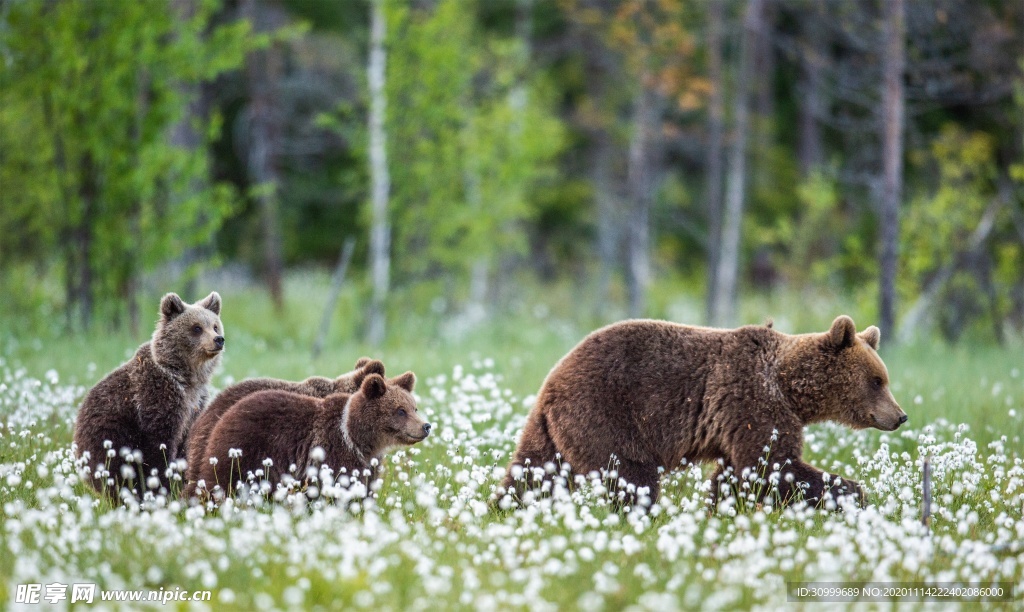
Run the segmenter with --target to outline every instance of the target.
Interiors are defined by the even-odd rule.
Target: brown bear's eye
[[[406,410],[399,408],[396,413],[398,417],[406,417],[407,415]]]
[[[879,388],[879,389],[883,386],[883,382],[881,378],[879,377],[875,377],[872,382],[875,388]]]
[[[202,331],[202,327],[198,325],[194,325],[196,326],[193,326],[192,330],[194,334],[200,334]]]

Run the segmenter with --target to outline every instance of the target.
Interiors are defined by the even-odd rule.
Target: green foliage
[[[916,277],[950,263],[957,253],[966,249],[969,238],[991,199],[995,175],[993,138],[987,134],[979,132],[966,132],[960,127],[950,124],[945,127],[932,145],[929,160],[936,170],[938,186],[933,195],[918,197],[907,209],[903,226],[904,264],[907,272]]]
[[[217,125],[186,113],[195,92],[189,87],[240,65],[247,50],[265,39],[249,36],[249,23],[242,21],[210,28],[217,1],[196,2],[190,15],[177,15],[173,4],[155,0],[128,3],[90,2],[21,2],[10,5],[4,22],[6,65],[0,80],[0,170],[3,181],[0,232],[22,238],[0,245],[0,263],[14,257],[51,267],[63,257],[70,299],[81,303],[87,325],[90,303],[108,311],[120,311],[129,288],[140,273],[177,256],[192,246],[205,243],[231,210],[233,194],[225,185],[207,184],[210,162],[205,147],[195,149],[170,144],[170,128],[183,121],[202,136]]]
[[[395,234],[393,242],[396,273],[419,276],[442,269],[456,274],[467,271],[474,261],[491,258],[503,251],[524,249],[526,240],[518,222],[531,216],[533,190],[553,173],[548,165],[561,148],[562,128],[550,109],[550,94],[541,80],[527,78],[525,42],[512,38],[482,38],[473,20],[465,17],[474,4],[459,0],[442,0],[431,10],[416,9],[395,1],[388,4],[389,29],[387,142],[392,183],[392,204]]]

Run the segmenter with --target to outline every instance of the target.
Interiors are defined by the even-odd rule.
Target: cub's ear
[[[362,356],[355,362],[354,369],[360,369],[369,363],[372,359],[366,356]]]
[[[878,327],[874,326],[870,326],[858,335],[859,337],[867,343],[872,349],[877,350],[879,345],[880,337],[880,331]]]
[[[186,310],[186,305],[176,293],[168,293],[163,296],[160,305],[160,312],[163,321],[171,321]]]
[[[214,291],[209,294],[199,305],[216,314],[219,315],[221,310],[221,299],[218,293]]]
[[[367,377],[372,374],[376,374],[383,378],[385,372],[385,368],[383,363],[378,360],[372,360],[366,357],[367,361],[361,366],[357,366],[358,370],[353,377],[353,382],[357,387],[361,386]]]
[[[853,346],[856,334],[856,330],[854,322],[848,315],[840,315],[834,320],[828,333],[828,337],[831,345],[838,350],[844,349]]]
[[[402,388],[411,393],[415,385],[416,377],[414,373],[408,370],[407,372],[391,380],[391,384]]]
[[[386,393],[387,387],[385,379],[378,374],[370,374],[362,382],[360,389],[366,399],[371,400],[381,397]]]

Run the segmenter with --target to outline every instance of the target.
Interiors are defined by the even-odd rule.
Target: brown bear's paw
[[[841,512],[845,509],[856,507],[862,508],[866,507],[866,496],[863,486],[856,481],[844,479],[834,475],[829,475],[830,477],[825,485],[812,496],[808,496],[807,501],[818,507],[837,512]]]

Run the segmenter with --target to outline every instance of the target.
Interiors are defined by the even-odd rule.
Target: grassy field
[[[992,607],[1019,610],[1024,589],[1024,363],[1022,347],[917,345],[883,349],[895,395],[911,418],[898,432],[850,431],[830,424],[809,428],[805,456],[817,465],[863,482],[870,491],[868,508],[835,513],[796,507],[782,512],[726,504],[714,515],[704,503],[709,466],[689,466],[666,473],[662,498],[652,509],[617,512],[609,508],[598,485],[561,493],[520,511],[500,512],[487,507],[535,394],[549,367],[599,322],[572,316],[573,295],[551,292],[548,303],[518,304],[484,324],[464,318],[441,319],[431,311],[395,313],[392,343],[374,352],[357,343],[353,296],[344,296],[327,350],[316,360],[308,351],[323,299],[322,278],[291,278],[287,313],[277,316],[259,293],[247,289],[223,290],[227,351],[215,387],[255,374],[295,379],[346,372],[361,354],[382,358],[392,375],[411,368],[418,374],[417,396],[436,433],[418,446],[390,454],[377,499],[361,500],[327,486],[315,499],[298,493],[277,504],[254,498],[209,511],[172,500],[146,509],[105,507],[76,480],[69,445],[77,405],[86,388],[126,358],[142,340],[121,332],[68,336],[3,328],[0,337],[0,496],[4,514],[0,540],[0,602],[14,603],[17,584],[94,583],[101,589],[212,590],[212,602],[198,606],[220,609],[358,608],[375,609],[723,609],[814,605],[787,602],[787,581],[840,581],[1013,583],[1018,599]],[[775,317],[777,329],[788,332],[823,331],[836,313],[849,312],[862,328],[871,322],[828,296],[781,296],[755,299],[743,305],[745,321]],[[921,526],[921,462],[932,457],[935,497],[931,529]],[[700,309],[686,298],[662,296],[659,306],[665,316],[684,322]]]

